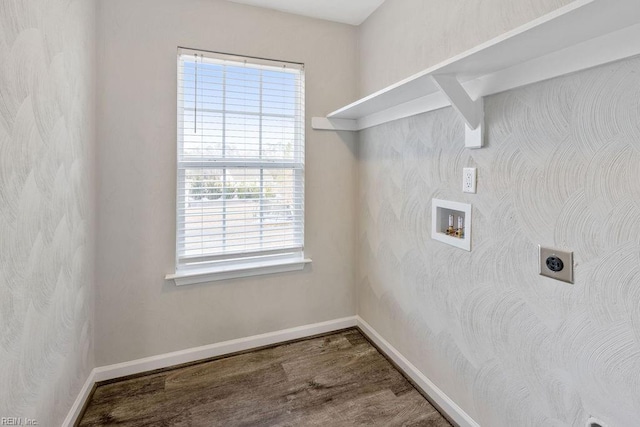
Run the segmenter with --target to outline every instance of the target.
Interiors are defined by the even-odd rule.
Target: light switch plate
[[[539,245],[539,274],[551,278],[569,283],[573,283],[573,252],[563,251],[555,249],[543,247]]]
[[[463,168],[463,192],[475,194],[477,191],[477,168]]]

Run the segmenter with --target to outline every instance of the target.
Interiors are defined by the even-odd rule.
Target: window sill
[[[306,264],[310,264],[313,260],[306,258],[298,258],[282,260],[257,262],[250,264],[232,266],[216,267],[181,271],[174,274],[166,275],[165,280],[173,280],[177,286],[181,286],[204,283],[237,278],[247,277],[303,270]]]

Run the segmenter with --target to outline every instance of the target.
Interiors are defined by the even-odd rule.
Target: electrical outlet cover
[[[539,245],[539,274],[551,278],[569,283],[573,283],[573,252],[563,251],[555,249],[543,247]]]
[[[463,168],[463,192],[475,194],[477,189],[476,187],[477,177],[477,168]]]
[[[607,427],[607,425],[602,421],[596,418],[592,417],[590,417],[587,422],[586,427]]]

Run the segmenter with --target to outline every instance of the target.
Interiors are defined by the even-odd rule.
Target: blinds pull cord
[[[198,95],[198,54],[195,54],[194,77],[194,134],[198,133],[197,132],[197,123]]]

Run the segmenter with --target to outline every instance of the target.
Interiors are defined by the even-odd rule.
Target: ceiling
[[[383,0],[228,0],[233,2],[246,4],[301,15],[322,19],[354,25],[359,25],[374,11],[385,1]]]

